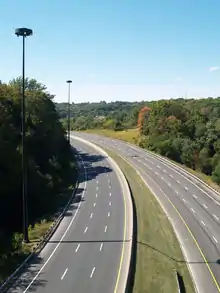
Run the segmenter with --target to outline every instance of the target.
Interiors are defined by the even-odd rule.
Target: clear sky
[[[23,26],[33,29],[34,35],[27,39],[27,64],[26,68],[27,76],[35,78],[45,84],[51,92],[55,94],[58,102],[67,100],[67,90],[66,79],[72,79],[72,98],[73,102],[128,100],[149,100],[186,95],[190,97],[220,96],[220,19],[219,15],[220,7],[220,0],[51,0],[1,0],[0,17],[0,35],[1,39],[0,54],[0,79],[5,82],[21,74],[21,57],[22,41],[14,35],[14,28]]]

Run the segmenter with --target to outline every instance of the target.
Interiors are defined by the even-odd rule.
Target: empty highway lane
[[[23,292],[52,293],[56,292],[69,293],[75,292],[79,293],[92,292],[96,293],[100,292],[111,293],[121,292],[126,279],[124,268],[124,258],[129,258],[126,254],[125,243],[130,241],[126,228],[126,210],[128,215],[128,210],[125,195],[121,190],[124,190],[120,179],[110,161],[91,146],[76,140],[72,139],[72,144],[78,152],[80,170],[79,185],[76,195],[76,201],[70,205],[69,209],[66,214],[59,227],[52,237],[49,242],[39,255],[8,292]]]
[[[110,149],[128,160],[139,173],[155,195],[164,209],[172,224],[180,241],[187,262],[193,277],[193,279],[199,292],[210,293],[220,292],[220,199],[219,195],[197,180],[190,175],[163,158],[153,155],[136,146],[114,139],[92,134],[76,133],[77,135]]]

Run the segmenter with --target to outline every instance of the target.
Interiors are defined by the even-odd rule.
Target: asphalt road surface
[[[92,292],[97,293],[111,293],[115,292],[118,277],[122,251],[124,230],[124,203],[121,185],[118,177],[107,159],[93,148],[81,142],[72,140],[72,143],[79,153],[80,161],[80,181],[78,190],[76,194],[76,203],[71,205],[59,227],[39,256],[35,258],[32,265],[28,269],[8,292],[64,293],[71,293],[75,292],[80,293]]]
[[[176,167],[171,165],[164,160],[150,154],[140,148],[124,142],[117,140],[97,135],[85,133],[73,133],[75,135],[96,143],[115,152],[128,160],[139,173],[155,195],[161,204],[171,221],[179,239],[187,262],[194,281],[199,292],[210,293],[220,292],[219,283],[220,285],[220,198],[218,194],[190,176]]]

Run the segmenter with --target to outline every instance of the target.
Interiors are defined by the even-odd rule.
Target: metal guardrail
[[[41,240],[37,245],[33,247],[33,251],[32,251],[18,268],[1,284],[0,285],[0,292],[3,293],[7,292],[12,285],[14,284],[22,273],[22,272],[27,264],[28,265],[31,260],[36,254],[36,253],[39,254],[42,249],[43,249],[47,242],[56,230],[64,216],[70,204],[73,200],[75,196],[76,190],[77,192],[79,181],[77,177],[77,179],[75,189],[74,189],[71,197],[66,205],[52,224],[45,234],[41,239]],[[78,160],[77,162],[77,170],[78,168]]]

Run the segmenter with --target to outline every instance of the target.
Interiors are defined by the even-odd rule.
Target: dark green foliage
[[[27,181],[28,183],[28,208],[29,224],[33,224],[44,215],[55,211],[57,202],[62,191],[75,181],[76,175],[75,159],[70,147],[65,137],[65,133],[52,100],[53,96],[46,92],[46,87],[33,79],[30,80],[26,79],[27,131],[26,143],[27,147],[28,163]],[[8,84],[0,84],[0,265],[2,257],[20,249],[19,235],[22,233],[21,178],[21,99],[19,93],[20,91],[21,79],[19,78],[12,81]]]
[[[184,99],[165,101],[158,101],[153,104],[151,110],[147,123],[144,123],[143,128],[144,139],[142,139],[142,146],[148,148],[187,166],[193,169],[198,169],[207,175],[212,176],[213,180],[219,184],[220,184],[220,104],[220,98],[215,99],[209,98],[208,99],[192,100],[182,100]]]

